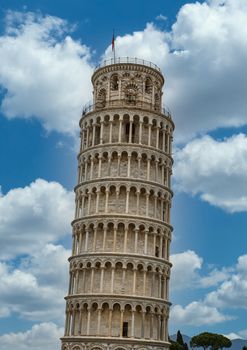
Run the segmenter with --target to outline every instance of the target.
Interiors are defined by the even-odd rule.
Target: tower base
[[[163,342],[155,340],[140,340],[132,338],[133,339],[127,338],[123,338],[113,339],[112,337],[106,338],[108,337],[95,337],[91,338],[85,337],[76,336],[72,337],[65,337],[61,338],[62,343],[61,350],[168,350],[170,346],[170,342]]]

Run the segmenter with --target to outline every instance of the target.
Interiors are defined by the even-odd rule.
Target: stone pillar
[[[110,125],[109,138],[109,143],[112,143],[112,131],[113,121],[111,120],[109,121]]]
[[[135,336],[135,312],[136,311],[132,310],[131,326],[131,337],[134,338]]]
[[[101,270],[100,285],[100,293],[104,292],[103,291],[104,276],[104,272],[105,268],[104,266],[101,266]]]
[[[97,325],[97,334],[99,337],[100,333],[100,329],[101,317],[101,311],[102,311],[99,307],[98,309],[97,312],[98,310]]]
[[[139,144],[142,144],[142,129],[143,123],[141,120],[139,123]]]
[[[152,124],[149,124],[148,127],[148,146],[151,146],[151,132]]]
[[[99,156],[98,171],[98,178],[102,177],[101,176],[102,161],[102,157],[100,156]]]
[[[159,148],[159,131],[160,129],[157,125],[156,132],[156,148]]]
[[[119,124],[119,131],[118,142],[121,143],[122,139],[121,141],[122,131],[122,121],[123,121],[120,117]]]
[[[101,121],[100,124],[100,144],[103,144],[103,133],[104,125],[104,121]]]

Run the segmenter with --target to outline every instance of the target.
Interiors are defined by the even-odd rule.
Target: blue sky
[[[247,5],[245,0],[213,0],[194,2],[167,0],[151,2],[145,0],[123,1],[1,1],[0,3],[0,183],[1,187],[0,208],[0,280],[0,350],[17,345],[19,349],[32,349],[31,339],[36,339],[38,350],[44,347],[44,333],[48,348],[60,349],[58,338],[63,334],[64,296],[67,292],[67,259],[70,254],[71,240],[70,224],[74,214],[74,199],[73,188],[76,182],[78,138],[78,123],[82,106],[90,100],[92,88],[90,79],[94,66],[111,55],[112,30],[115,29],[117,56],[140,57],[156,63],[162,70],[165,77],[164,102],[172,110],[176,128],[173,153],[174,159],[172,222],[174,226],[171,259],[174,265],[171,286],[170,298],[173,304],[170,320],[170,334],[179,330],[191,336],[205,330],[247,339],[247,250],[246,246],[247,176],[247,104],[246,100],[247,18]]]

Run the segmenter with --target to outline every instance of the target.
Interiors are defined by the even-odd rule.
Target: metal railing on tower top
[[[103,109],[110,108],[126,107],[133,108],[142,108],[149,111],[154,112],[156,112],[164,114],[167,118],[172,119],[172,116],[170,111],[168,107],[162,106],[162,107],[151,104],[146,102],[140,101],[136,101],[132,103],[128,103],[126,100],[122,99],[123,100],[116,100],[110,101],[98,102],[94,104],[92,102],[88,102],[87,104],[83,106],[82,113],[82,117],[86,115],[87,113]]]
[[[113,58],[105,60],[95,67],[95,71],[103,67],[114,64],[126,63],[143,65],[154,69],[160,72],[161,72],[161,70],[156,64],[152,63],[152,62],[137,58],[125,57],[120,57],[116,58]]]

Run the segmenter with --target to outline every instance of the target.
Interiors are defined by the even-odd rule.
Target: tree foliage
[[[171,345],[170,346],[170,350],[184,350],[183,346],[181,345],[177,342],[170,340]]]
[[[232,343],[228,338],[222,335],[211,333],[205,332],[197,335],[191,338],[190,344],[192,348],[197,347],[203,347],[204,350],[208,348],[212,350],[218,350],[223,348],[227,348],[231,347]]]
[[[177,333],[176,341],[174,341],[169,338],[169,342],[171,343],[170,350],[188,350],[188,347],[187,343],[184,342],[182,335],[179,329]]]
[[[180,330],[177,331],[177,335],[176,342],[178,343],[182,346],[184,346],[184,343],[182,335],[180,331]]]

